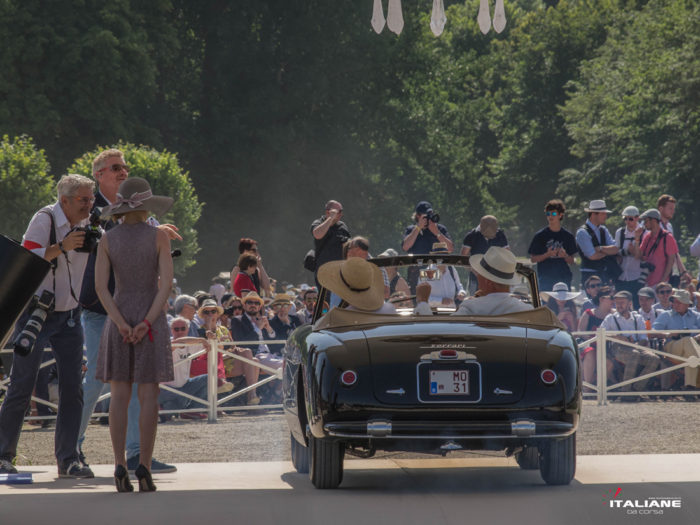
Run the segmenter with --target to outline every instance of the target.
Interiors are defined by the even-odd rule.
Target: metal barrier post
[[[596,373],[598,392],[597,397],[598,405],[607,405],[607,364],[606,331],[604,327],[600,326],[597,331],[596,336],[597,341],[596,345],[597,363],[597,375]]]
[[[209,347],[207,359],[207,379],[208,393],[207,397],[208,403],[208,423],[217,423],[217,405],[218,383],[218,342],[212,338],[209,342]]]

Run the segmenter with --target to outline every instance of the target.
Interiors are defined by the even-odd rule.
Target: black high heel
[[[114,478],[116,487],[119,492],[133,492],[134,489],[130,481],[128,472],[123,465],[118,465],[115,469]]]
[[[156,491],[156,487],[152,479],[150,471],[142,464],[139,464],[135,472],[139,482],[139,492],[147,492]]]

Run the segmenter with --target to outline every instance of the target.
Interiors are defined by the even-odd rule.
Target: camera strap
[[[56,244],[56,240],[55,224],[53,214],[47,210],[42,210],[39,212],[49,215],[51,224],[50,230],[49,241],[49,246]],[[64,256],[66,261],[66,265],[69,281],[69,289],[72,297],[80,306],[80,301],[75,295],[73,290],[72,279],[70,271],[70,263],[66,253],[62,253]],[[53,280],[53,293],[55,298],[56,289],[55,284],[56,279],[55,276],[58,263],[57,262],[58,257],[57,257],[50,261],[52,270]]]

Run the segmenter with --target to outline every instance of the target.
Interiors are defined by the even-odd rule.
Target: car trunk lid
[[[381,403],[393,405],[440,404],[479,404],[488,405],[511,404],[520,400],[524,395],[526,379],[527,331],[525,327],[500,323],[447,323],[441,323],[382,326],[364,330],[372,366],[374,395]],[[427,395],[429,387],[427,381],[432,382],[434,377],[442,381],[439,371],[457,371],[464,368],[465,357],[470,376],[470,396]],[[460,360],[448,357],[455,352],[443,352],[444,358],[439,353],[444,350],[456,350]]]

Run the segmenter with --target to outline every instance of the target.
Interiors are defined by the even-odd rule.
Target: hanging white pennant
[[[398,35],[401,33],[404,26],[404,22],[401,5],[401,0],[389,0],[388,7],[388,12],[386,21],[387,23],[387,27],[393,32]]]
[[[491,26],[491,18],[490,16],[488,0],[481,0],[477,19],[479,27],[483,34],[487,34],[490,30]]]
[[[444,9],[444,5],[443,0],[433,0],[433,6],[430,25],[431,30],[435,36],[440,36],[444,29],[447,20]]]
[[[504,6],[504,0],[496,0],[494,15],[493,20],[493,25],[494,29],[497,33],[501,33],[505,29],[506,25],[506,18]]]
[[[384,27],[386,22],[383,11],[381,0],[374,0],[373,15],[371,21],[372,26],[376,33],[379,34],[381,33]]]

